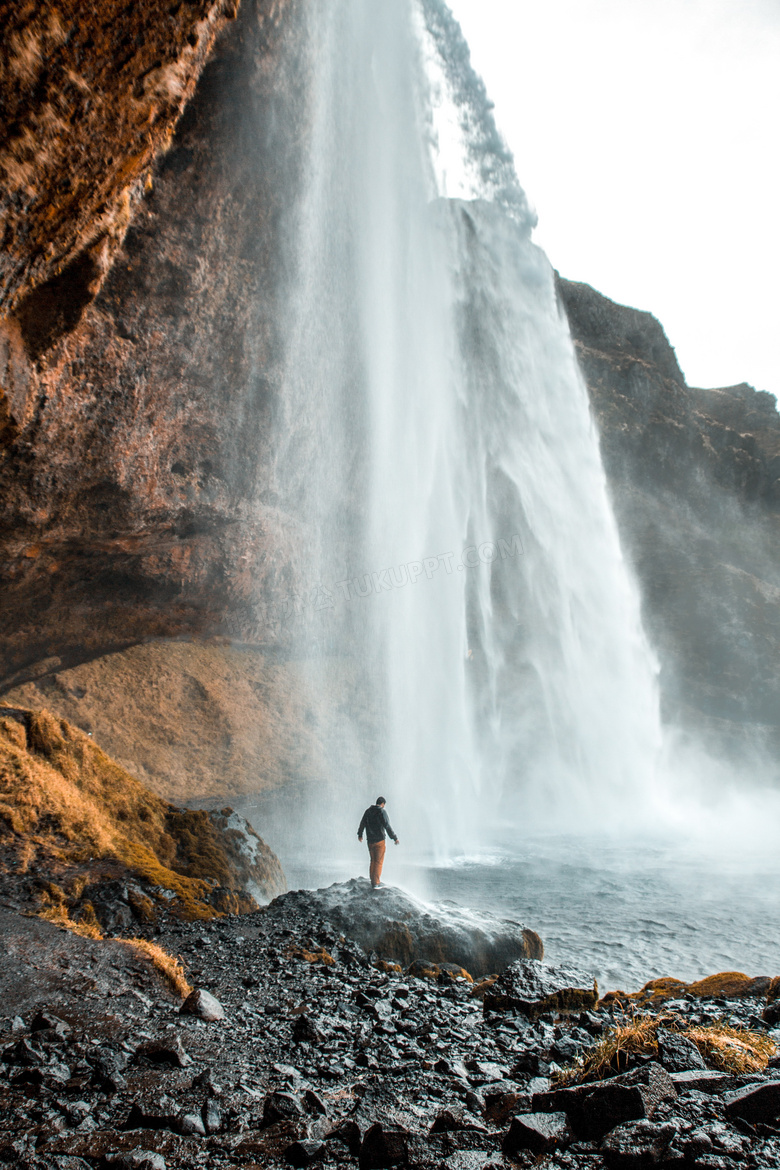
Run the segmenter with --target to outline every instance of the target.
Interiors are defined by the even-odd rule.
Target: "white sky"
[[[540,215],[535,238],[564,277],[587,282],[615,301],[651,311],[662,322],[690,385],[723,386],[743,381],[780,395],[780,125],[780,0],[448,0],[471,46],[473,64],[483,77],[495,106],[498,125],[515,155],[518,177]]]

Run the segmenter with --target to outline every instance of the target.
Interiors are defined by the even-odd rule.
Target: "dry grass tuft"
[[[13,837],[28,848],[27,869],[32,868],[36,856],[45,854],[59,864],[80,865],[93,861],[117,861],[151,885],[177,894],[176,910],[185,919],[212,919],[224,912],[248,910],[255,906],[237,886],[228,846],[206,812],[178,810],[146,788],[108,756],[84,733],[44,710],[20,712],[19,717],[0,719],[0,817]],[[224,895],[218,909],[213,903],[215,887],[233,888],[232,895]]]
[[[660,1025],[692,1042],[710,1067],[736,1074],[762,1071],[776,1051],[776,1045],[764,1034],[736,1028],[721,1022],[699,1027],[689,1027],[683,1017],[671,1013],[649,1014],[642,1013],[628,1018],[613,1028],[575,1064],[561,1071],[555,1079],[559,1086],[578,1084],[601,1079],[622,1071],[628,1066],[630,1057],[644,1056],[657,1057],[659,1049],[657,1034]]]
[[[40,894],[40,902],[41,908],[38,913],[39,917],[61,928],[84,937],[99,940],[103,938],[103,934],[91,903],[87,902],[82,908],[80,918],[74,921],[70,916],[68,895],[60,886],[53,882],[48,882],[43,884]]]
[[[191,993],[192,989],[186,979],[183,966],[180,960],[171,955],[158,945],[142,938],[116,940],[131,947],[150,960],[172,989],[184,999]]]
[[[711,1025],[692,1028],[685,1032],[686,1037],[694,1043],[707,1063],[716,1069],[741,1074],[763,1071],[776,1051],[776,1046],[766,1034],[731,1027],[721,1021]]]

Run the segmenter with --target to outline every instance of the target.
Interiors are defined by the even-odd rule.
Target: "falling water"
[[[637,593],[621,553],[587,398],[547,258],[530,240],[534,221],[457,26],[441,0],[317,0],[305,12],[308,51],[303,187],[289,214],[296,275],[285,308],[286,365],[275,474],[277,494],[305,533],[299,570],[312,592],[311,614],[298,630],[297,653],[309,663],[309,685],[330,697],[336,726],[323,771],[330,797],[357,812],[381,790],[403,819],[405,843],[469,852],[494,828],[573,824],[616,808],[631,809],[651,792],[660,739],[655,665],[642,631]],[[461,198],[447,198],[442,175],[447,125],[459,152]]]

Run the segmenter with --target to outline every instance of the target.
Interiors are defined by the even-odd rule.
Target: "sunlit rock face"
[[[55,6],[24,1],[2,5],[2,60],[0,82],[3,134],[0,143],[0,207],[4,228],[0,267],[0,314],[18,314],[28,348],[36,357],[84,306],[79,302],[125,230],[151,164],[165,144],[194,88],[219,31],[237,14],[238,0],[196,0],[175,5],[165,0],[104,0],[87,8],[76,0],[60,0]]]
[[[644,621],[660,658],[664,714],[671,723],[705,730],[717,745],[741,751],[747,744],[770,747],[780,738],[780,682],[776,667],[780,645],[780,418],[773,397],[744,385],[712,390],[688,388],[661,326],[651,315],[614,304],[588,286],[560,280],[558,289],[567,313],[601,435],[601,448],[624,548],[633,563],[642,589]]]
[[[235,23],[227,24],[225,4],[181,6],[179,19],[149,3],[128,8],[129,31],[118,18],[113,42],[109,7],[96,14],[91,47],[81,46],[81,77],[97,70],[122,78],[129,69],[128,86],[107,91],[101,119],[75,95],[69,107],[57,79],[69,69],[70,41],[50,50],[58,70],[32,62],[52,91],[49,104],[69,126],[30,175],[28,252],[10,220],[0,272],[6,277],[11,313],[0,338],[0,554],[4,603],[0,615],[0,675],[5,681],[28,663],[52,658],[68,663],[149,637],[217,631],[261,641],[251,600],[287,560],[274,509],[257,505],[272,401],[274,339],[268,309],[277,269],[270,245],[290,130],[269,103],[284,4],[276,0],[246,3]],[[139,155],[130,130],[156,75],[153,126],[161,120],[169,135],[220,25],[225,27],[171,146],[154,164],[151,146]],[[110,174],[140,175],[141,187],[128,193],[120,232],[101,245],[86,228],[97,178],[109,185]],[[48,236],[60,261],[50,270],[36,252],[38,198],[57,212]],[[37,126],[43,115],[21,82],[13,92],[20,126]],[[35,20],[10,31],[13,45],[49,45]],[[71,206],[56,195],[65,180],[49,156],[90,194]],[[114,141],[106,129],[104,157],[92,157],[104,123],[127,128]],[[90,155],[82,172],[70,165],[68,151]],[[156,42],[165,43],[151,62],[145,59]],[[147,125],[143,142],[161,145]]]

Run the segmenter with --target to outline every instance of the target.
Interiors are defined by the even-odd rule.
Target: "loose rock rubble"
[[[502,977],[501,988],[539,985],[540,999],[522,1009],[487,997],[497,981],[477,986],[441,970],[436,981],[407,975],[363,950],[299,896],[287,904],[205,925],[173,923],[154,940],[182,959],[197,993],[183,1005],[148,980],[145,992],[122,985],[112,995],[104,982],[74,996],[65,984],[46,984],[47,999],[5,1019],[0,1056],[0,1163],[32,1170],[79,1170],[108,1167],[157,1170],[191,1167],[335,1167],[481,1170],[542,1165],[551,1169],[626,1170],[648,1166],[729,1170],[780,1166],[780,1067],[741,1077],[710,1070],[677,1040],[662,1036],[657,1059],[637,1059],[613,1078],[588,1084],[556,1088],[550,1075],[593,1045],[623,1009],[616,1002],[549,1010],[556,970],[522,960]],[[719,1019],[769,1032],[762,999],[689,998],[665,1006],[697,1025]],[[577,989],[570,972],[558,976],[558,991]]]

